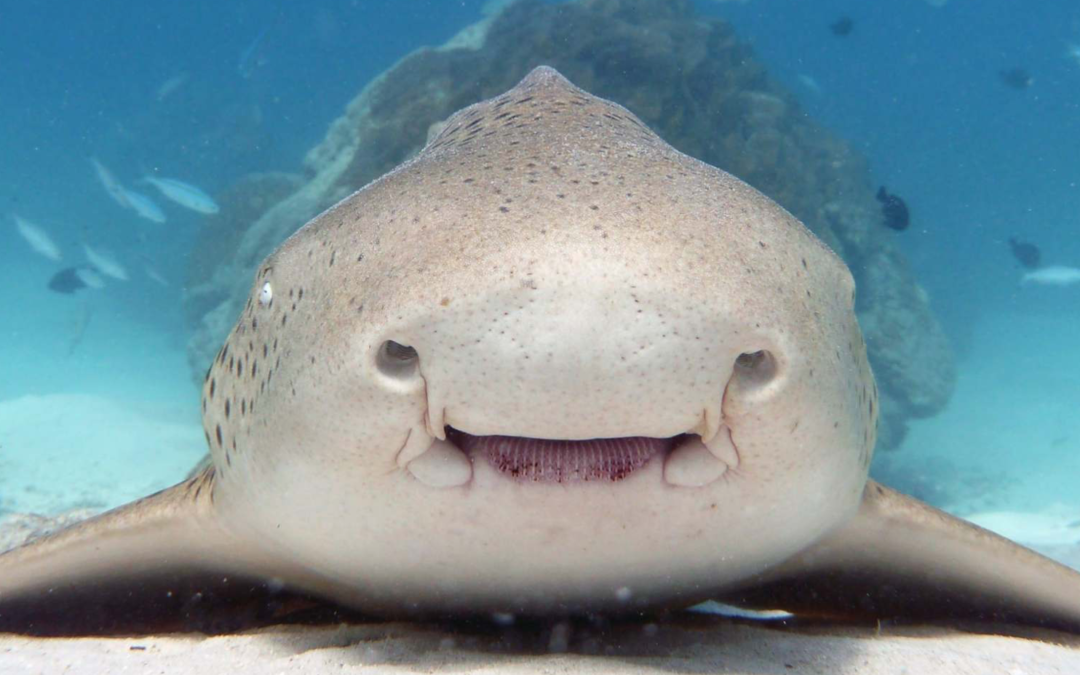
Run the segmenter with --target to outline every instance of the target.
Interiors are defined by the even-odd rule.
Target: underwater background
[[[1080,6],[1068,0],[953,2],[821,0],[675,1],[586,0],[565,8],[527,0],[507,8],[480,2],[365,1],[145,3],[119,0],[108,4],[23,2],[0,6],[0,304],[0,515],[106,509],[181,480],[205,452],[196,382],[235,314],[227,296],[251,277],[230,255],[251,225],[321,172],[334,121],[360,119],[348,106],[381,73],[387,80],[371,98],[395,103],[411,140],[397,149],[400,127],[378,144],[357,145],[390,165],[352,163],[309,208],[323,207],[400,161],[439,116],[423,102],[428,66],[448,83],[465,82],[447,98],[469,103],[514,84],[530,61],[552,62],[578,84],[630,107],[679,148],[731,171],[777,199],[844,255],[860,283],[860,313],[883,388],[896,402],[872,471],[877,478],[1080,567],[1080,171]],[[702,41],[718,62],[687,77],[687,95],[634,87],[680,65],[665,39],[718,19]],[[452,55],[387,72],[420,47],[441,45],[483,19],[492,33],[460,44],[500,76],[455,68]],[[206,214],[139,180],[146,176],[177,179],[211,197],[220,211]],[[106,189],[94,161],[124,187],[156,202],[165,220],[158,223]],[[743,92],[755,94],[729,109],[681,109],[679,102],[706,108],[714,91]],[[882,185],[909,210],[903,230],[873,197]],[[831,166],[838,173],[828,200],[815,201],[815,182]],[[520,60],[485,58],[484,49],[521,44]],[[874,290],[882,260],[889,264],[892,293]],[[704,123],[730,114],[744,121],[736,131]],[[625,27],[608,37],[584,24],[602,20]],[[762,167],[760,157],[770,152],[797,159]],[[108,275],[100,258],[119,266],[127,280]],[[881,298],[908,298],[881,314]],[[260,245],[281,241],[279,226]]]

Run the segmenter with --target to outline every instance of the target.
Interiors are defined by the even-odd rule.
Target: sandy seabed
[[[824,634],[785,631],[720,621],[695,628],[661,625],[624,627],[579,644],[572,642],[557,653],[506,646],[500,638],[462,635],[422,625],[396,623],[313,628],[273,628],[225,637],[162,636],[137,638],[60,640],[38,640],[12,636],[0,637],[0,672],[84,675],[112,673],[226,673],[236,675],[279,673],[629,673],[714,673],[759,675],[787,673],[833,675],[1074,675],[1080,671],[1080,638],[1069,643],[969,634],[942,629],[901,629],[845,628]]]

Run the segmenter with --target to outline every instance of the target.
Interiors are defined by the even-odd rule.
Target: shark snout
[[[621,480],[647,464],[663,462],[663,477],[670,484],[689,487],[710,484],[740,461],[723,413],[725,394],[731,381],[768,377],[777,360],[752,331],[678,303],[651,303],[641,294],[581,293],[546,296],[542,292],[512,299],[490,298],[480,305],[439,313],[394,330],[382,338],[376,357],[379,372],[399,388],[422,391],[424,412],[396,460],[424,484],[447,488],[468,483],[479,460],[514,478],[534,482],[586,482],[590,480]]]

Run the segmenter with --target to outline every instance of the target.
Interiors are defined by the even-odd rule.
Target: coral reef
[[[951,350],[923,294],[882,226],[865,162],[844,143],[807,119],[792,95],[775,83],[724,21],[696,16],[689,0],[580,0],[556,5],[524,0],[509,4],[439,48],[422,48],[408,55],[365,87],[304,160],[302,183],[294,186],[255,177],[235,189],[239,195],[266,191],[261,212],[244,199],[226,203],[207,240],[212,251],[194,269],[187,310],[193,333],[188,349],[194,372],[200,377],[242,307],[253,272],[261,259],[308,219],[419,151],[432,128],[461,107],[506,91],[536,65],[550,64],[587,91],[622,103],[678,149],[739,176],[794,213],[849,263],[860,287],[859,314],[883,392],[881,448],[897,447],[909,418],[933,414],[945,404],[954,386],[955,368]],[[227,240],[219,236],[223,221],[232,225]]]

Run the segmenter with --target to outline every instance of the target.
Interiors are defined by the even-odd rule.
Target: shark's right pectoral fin
[[[219,598],[228,597],[230,603],[258,596],[265,607],[266,586],[258,569],[264,565],[222,527],[214,514],[213,491],[214,472],[212,468],[176,486],[33,541],[0,556],[0,631],[47,635],[140,632],[188,628],[211,632],[230,629],[230,625],[216,624],[207,609]]]
[[[1020,624],[1080,632],[1080,573],[997,535],[872,481],[868,482],[859,512],[851,521],[779,567],[764,574],[743,589],[721,598],[738,606],[782,608],[818,616],[891,618],[903,620],[974,621],[999,625]]]

